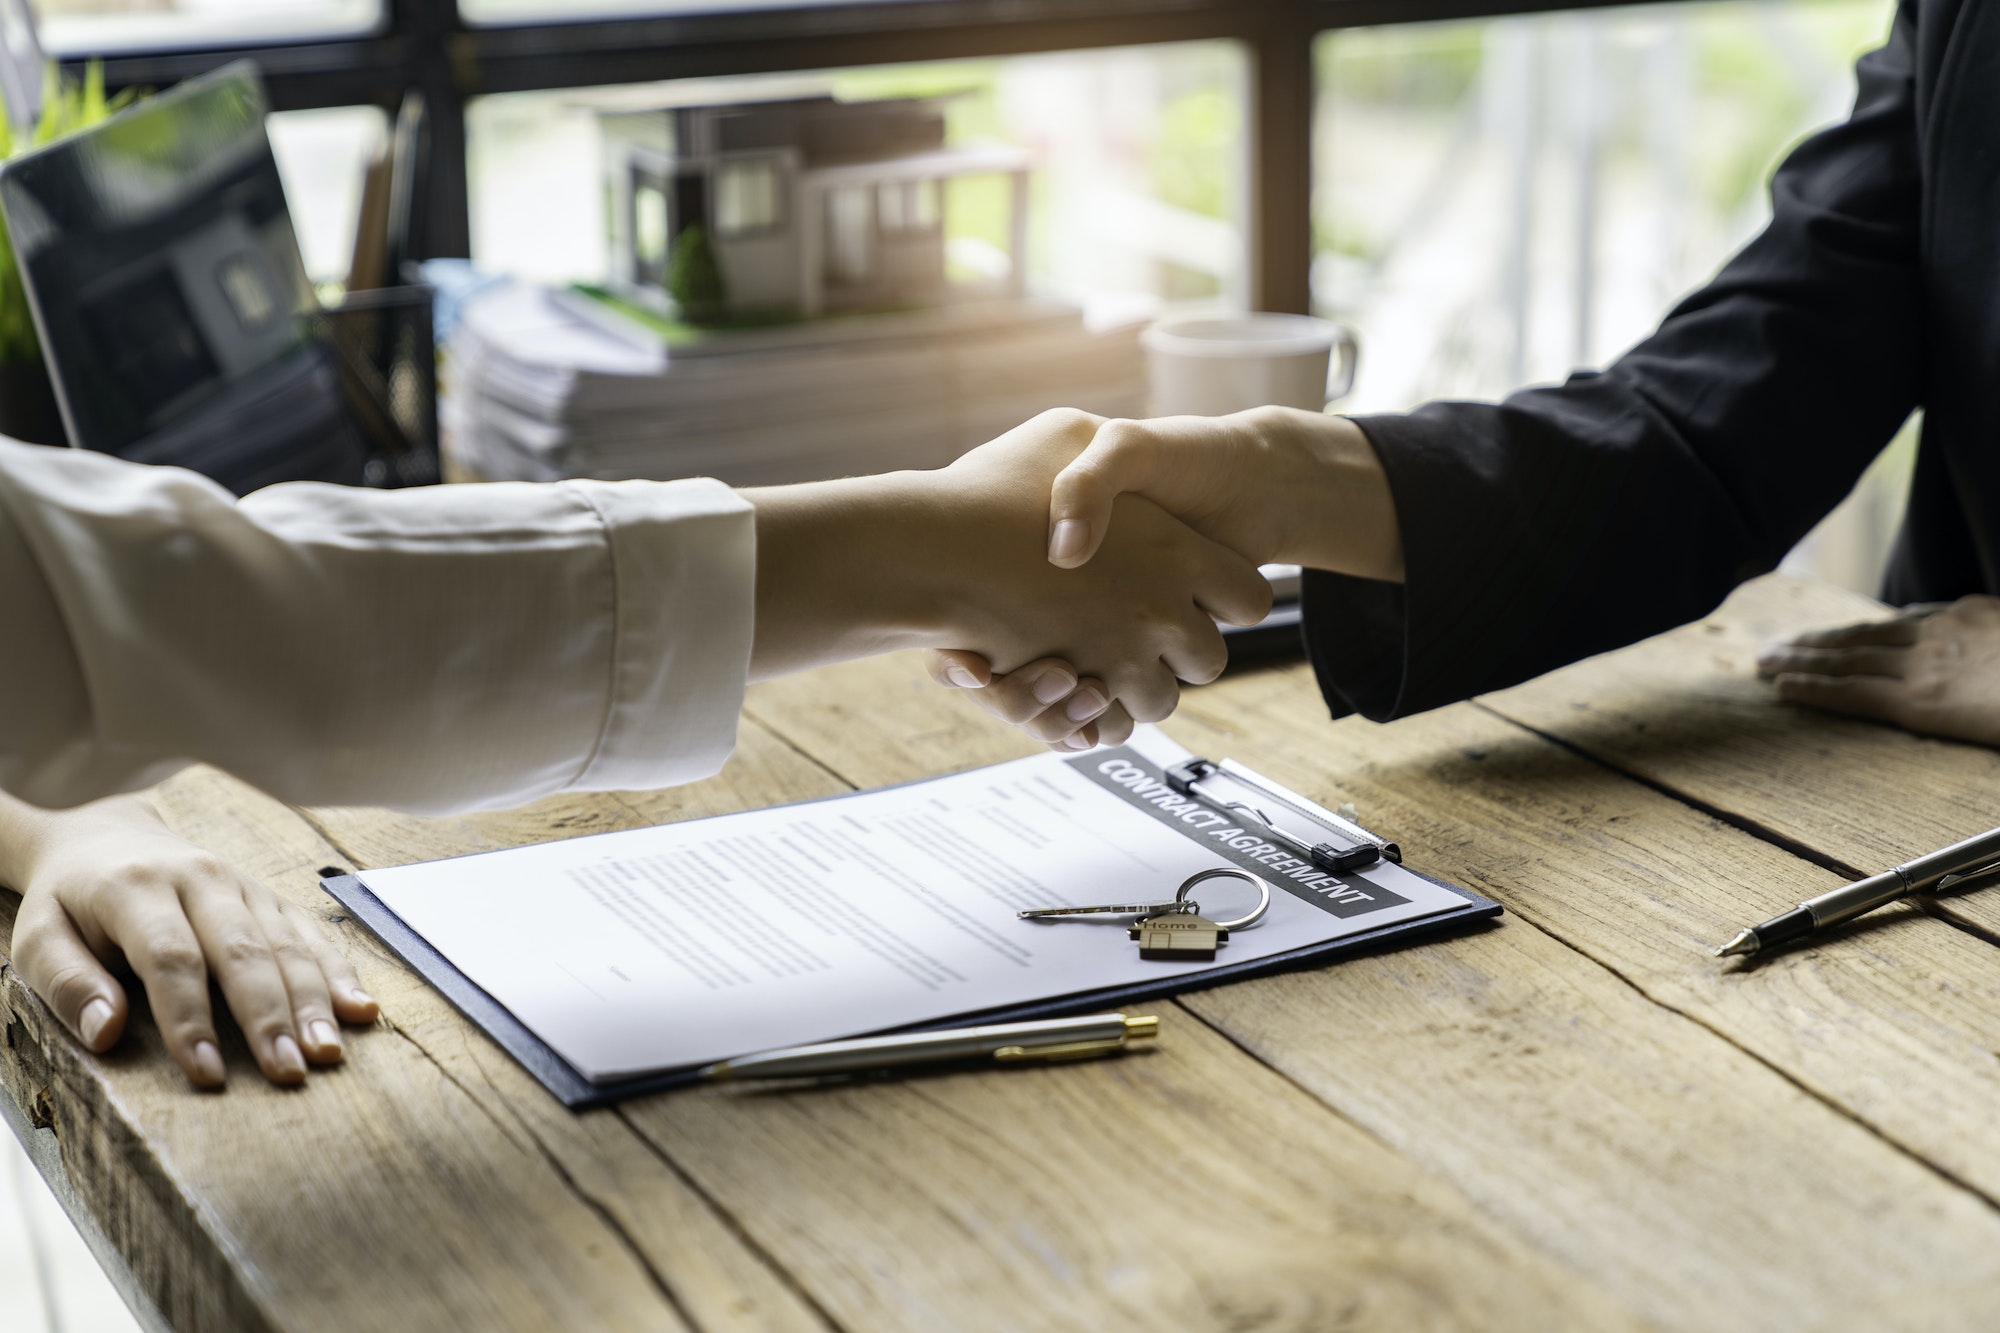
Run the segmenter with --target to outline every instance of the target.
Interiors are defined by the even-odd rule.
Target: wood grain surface
[[[1592,1327],[1625,1322],[1614,1306],[1521,1246],[1461,1197],[1183,1014],[1161,1052],[1083,1067],[967,1073],[843,1087],[697,1090],[632,1102],[615,1113],[799,1285],[814,1307],[843,1328],[1314,1329],[1346,1321],[1369,1327]],[[658,818],[688,817],[783,799],[806,799],[849,787],[751,717],[731,769],[715,782],[668,793],[564,799],[569,831],[622,827],[636,809]],[[537,835],[534,819],[425,821],[349,810],[313,815],[351,861],[366,866],[377,848],[405,859],[435,856]],[[413,977],[395,1004],[431,1012],[443,1036],[463,1046],[462,1023]],[[874,664],[870,681],[898,691],[912,682],[910,662]],[[501,1095],[549,1106],[548,1098],[519,1075]],[[1023,742],[976,721],[975,729],[1018,750]],[[672,1235],[636,1239],[671,1248]]]
[[[1714,615],[1631,650],[1592,659],[1481,701],[1494,711],[1674,794],[1851,874],[1869,873],[2000,824],[2000,751],[1906,734],[1889,726],[1774,704],[1769,687],[1754,678],[1754,657],[1763,643],[1798,631],[1884,617],[1890,610],[1869,598],[1806,580],[1772,577],[1745,585]],[[2000,894],[1944,899],[1960,917],[2000,933]]]
[[[1581,1276],[1587,1273],[1646,1319],[1675,1327],[1750,1327],[1837,1321],[1853,1310],[1895,1311],[1944,1291],[1994,1293],[1962,1327],[2000,1317],[2000,1272],[1972,1246],[1944,1255],[1924,1221],[1941,1209],[1988,1238],[1996,1221],[1989,1202],[1810,1090],[1766,1051],[1866,1091],[1894,1087],[1875,1108],[1900,1120],[1936,1113],[1932,1095],[1948,1087],[1964,1113],[1923,1133],[1941,1149],[1992,1104],[1983,1075],[1996,1057],[1965,1039],[1927,1047],[1924,1036],[1953,1017],[1936,990],[1937,966],[2000,1015],[1986,945],[1906,911],[1899,922],[1927,945],[1917,957],[1827,958],[1824,974],[1716,967],[1707,950],[1736,916],[1833,886],[1838,877],[1467,705],[1382,728],[1356,719],[1330,724],[1309,675],[1298,668],[1242,676],[1191,694],[1166,730],[1199,754],[1232,756],[1324,803],[1354,800],[1378,831],[1401,837],[1415,867],[1480,888],[1522,918],[1508,927],[1323,969],[1191,995],[1182,1003],[1343,1113],[1453,1181]],[[755,712],[864,786],[903,780],[969,754],[986,763],[1022,748],[926,681],[893,682],[879,663],[839,668],[844,716],[831,720],[804,682],[779,682],[752,701]],[[1820,1257],[1849,1246],[1869,1251],[1871,1263],[1830,1270]],[[1856,1046],[1827,1045],[1828,1025],[1866,1035],[1855,1078]],[[1996,1145],[1985,1130],[1951,1160],[1962,1168]],[[1902,1212],[1924,1239],[1895,1240],[1883,1209]]]
[[[1736,927],[1890,860],[1984,827],[1996,756],[1775,706],[1746,675],[1749,652],[1778,631],[1881,612],[1815,585],[1767,579],[1702,624],[1488,699],[1387,726],[1329,719],[1303,666],[1246,673],[1191,693],[1167,730],[1198,753],[1233,756],[1322,802],[1352,800],[1424,870],[1479,888],[1508,906],[1501,925],[1168,1002],[1158,1051],[1064,1068],[981,1071],[814,1087],[697,1089],[579,1115],[567,1111],[322,895],[319,872],[422,859],[824,796],[1036,752],[900,658],[852,665],[754,688],[736,756],[716,779],[668,792],[566,796],[520,811],[430,821],[376,811],[293,811],[213,771],[183,773],[161,793],[171,823],[316,913],[385,1008],[376,1030],[351,1034],[348,1065],[289,1093],[264,1086],[237,1042],[226,1094],[188,1093],[142,1013],[112,1057],[81,1053],[8,969],[0,973],[0,1084],[36,1123],[54,1128],[71,1183],[162,1311],[180,1329],[672,1329],[1990,1328],[2000,1323],[2000,972],[1973,893],[1937,909],[1898,908],[1822,944],[1748,967],[1717,964],[1707,950]]]

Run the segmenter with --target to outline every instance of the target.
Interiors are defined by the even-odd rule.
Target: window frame
[[[408,88],[424,93],[432,140],[418,256],[466,256],[470,251],[464,108],[468,99],[491,94],[715,76],[848,67],[1202,40],[1234,40],[1250,54],[1248,288],[1259,309],[1305,313],[1310,305],[1313,40],[1321,32],[1346,28],[1605,7],[1611,0],[897,0],[719,12],[495,25],[468,24],[453,0],[384,0],[383,20],[373,33],[353,38],[102,53],[108,88],[164,87],[244,56],[259,61],[276,111],[372,104],[393,116]],[[65,53],[65,68],[80,68],[90,52]]]

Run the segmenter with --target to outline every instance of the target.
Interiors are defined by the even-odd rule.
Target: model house
[[[666,309],[676,246],[692,228],[700,228],[719,277],[722,317],[819,314],[933,305],[964,297],[1022,294],[1028,155],[1004,146],[946,147],[944,109],[934,98],[844,102],[829,96],[601,113],[608,176],[611,278],[620,295]],[[956,284],[948,275],[944,223],[947,183],[957,178],[997,174],[1009,181],[1008,246],[1004,275]]]

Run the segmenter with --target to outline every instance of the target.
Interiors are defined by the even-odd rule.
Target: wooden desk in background
[[[1705,622],[1510,692],[1390,726],[1328,721],[1304,666],[1246,674],[1191,693],[1168,730],[1199,753],[1234,756],[1328,804],[1350,799],[1425,868],[1502,899],[1510,913],[1497,927],[1324,968],[1197,993],[1167,1005],[1157,1052],[1063,1068],[968,1072],[849,1087],[698,1090],[570,1115],[351,922],[332,925],[386,1011],[378,1030],[351,1036],[348,1066],[290,1094],[262,1084],[239,1046],[226,1096],[192,1095],[143,1021],[108,1060],[80,1054],[9,971],[0,990],[0,1073],[15,1116],[158,1311],[181,1330],[747,1330],[1520,1328],[1994,1328],[2000,1311],[2000,889],[1888,910],[1812,948],[1739,968],[1707,954],[1738,927],[1841,881],[2000,822],[2000,755],[1774,706],[1748,670],[1768,634],[1852,617],[1870,604],[1822,587],[1769,579]],[[718,779],[672,792],[562,798],[509,814],[428,821],[369,811],[293,811],[210,771],[185,773],[165,789],[170,818],[185,832],[337,923],[318,868],[385,864],[821,796],[1004,759],[1031,748],[896,659],[821,672],[753,690],[737,756]]]

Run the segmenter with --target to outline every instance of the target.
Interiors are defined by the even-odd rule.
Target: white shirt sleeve
[[[386,492],[301,483],[272,487],[239,501],[195,473],[0,440],[0,786],[37,804],[66,805],[155,782],[186,762],[210,762],[294,803],[381,804],[428,812],[516,805],[558,790],[653,788],[713,773],[731,752],[748,668],[754,613],[753,509],[717,481],[473,485]]]

